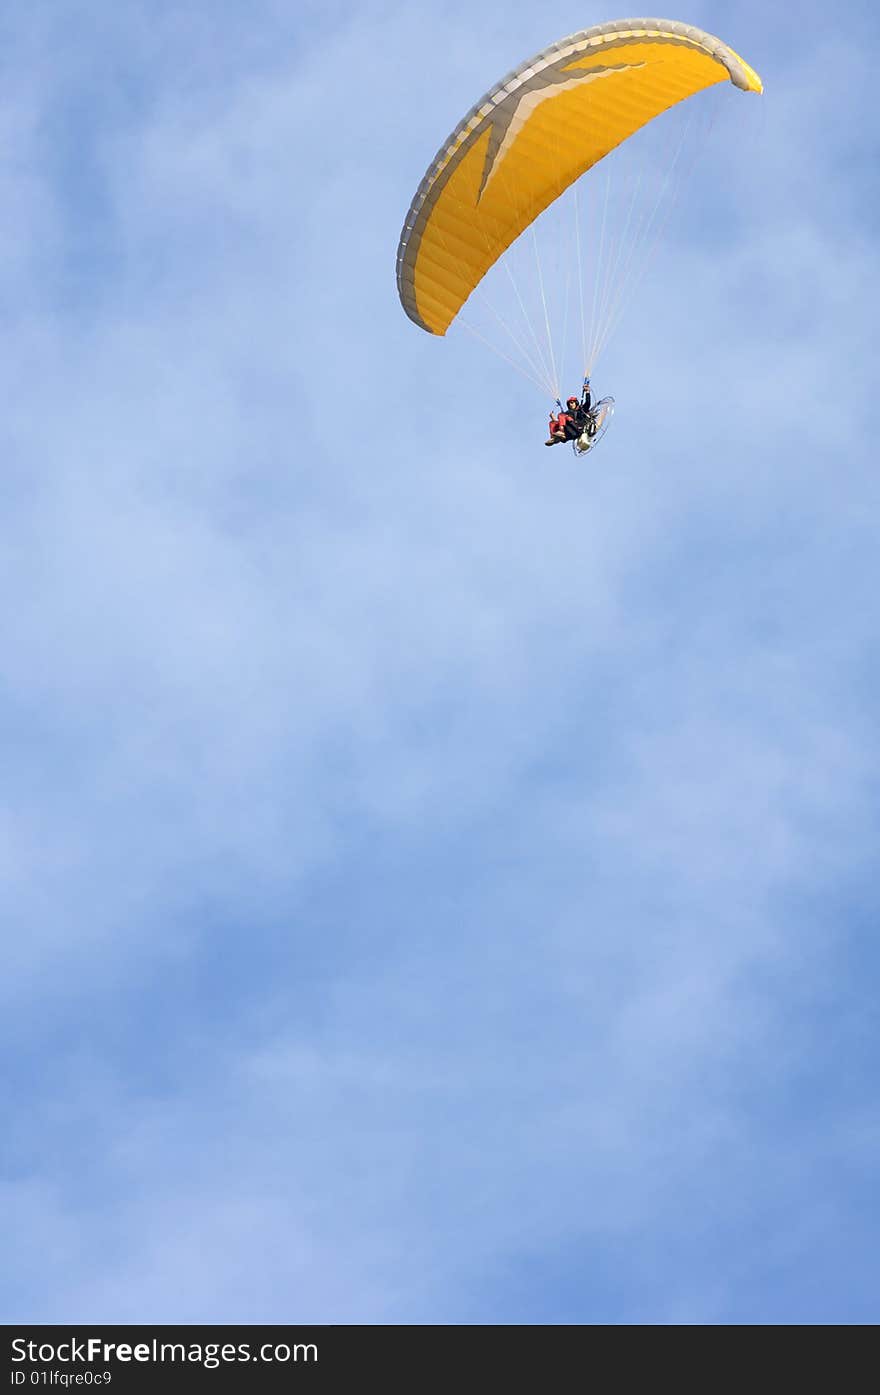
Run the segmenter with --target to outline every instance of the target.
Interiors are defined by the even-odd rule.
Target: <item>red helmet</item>
[[[567,400],[567,405],[571,405],[572,403],[576,406],[579,405],[579,399],[574,396],[570,396]]]

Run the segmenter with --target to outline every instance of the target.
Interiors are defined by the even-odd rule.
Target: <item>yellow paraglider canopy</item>
[[[397,277],[401,303],[411,319],[430,333],[443,335],[475,287],[510,244],[574,181],[653,118],[697,92],[728,79],[743,91],[762,92],[762,83],[753,69],[719,39],[683,23],[652,18],[608,22],[561,40],[507,76],[476,104],[441,148],[421,183],[407,217],[398,248]]]

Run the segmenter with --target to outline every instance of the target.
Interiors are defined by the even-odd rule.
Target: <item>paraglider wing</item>
[[[728,79],[743,91],[762,92],[758,75],[722,41],[684,22],[637,18],[600,24],[556,43],[507,76],[475,105],[441,148],[420,185],[405,222],[398,249],[396,281],[406,315],[430,333],[443,335],[475,287],[511,243],[574,181],[653,118],[697,92]]]

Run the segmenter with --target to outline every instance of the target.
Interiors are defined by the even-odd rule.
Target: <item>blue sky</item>
[[[4,947],[3,1251],[18,1256],[0,1280],[5,1321],[861,1323],[877,1319],[877,852],[880,827],[876,394],[876,116],[863,33],[873,8],[694,3],[679,15],[732,43],[766,81],[758,135],[741,146],[726,127],[599,372],[619,411],[590,468],[542,445],[546,403],[466,336],[430,339],[404,317],[393,286],[397,235],[413,190],[440,141],[484,88],[537,48],[614,13],[566,3],[323,4],[36,0],[3,20],[0,526],[0,892]]]

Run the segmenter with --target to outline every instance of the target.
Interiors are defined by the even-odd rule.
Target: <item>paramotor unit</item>
[[[589,413],[589,419],[587,427],[581,435],[571,443],[575,455],[582,456],[594,449],[607,430],[614,412],[615,401],[612,396],[607,396],[594,404]]]

